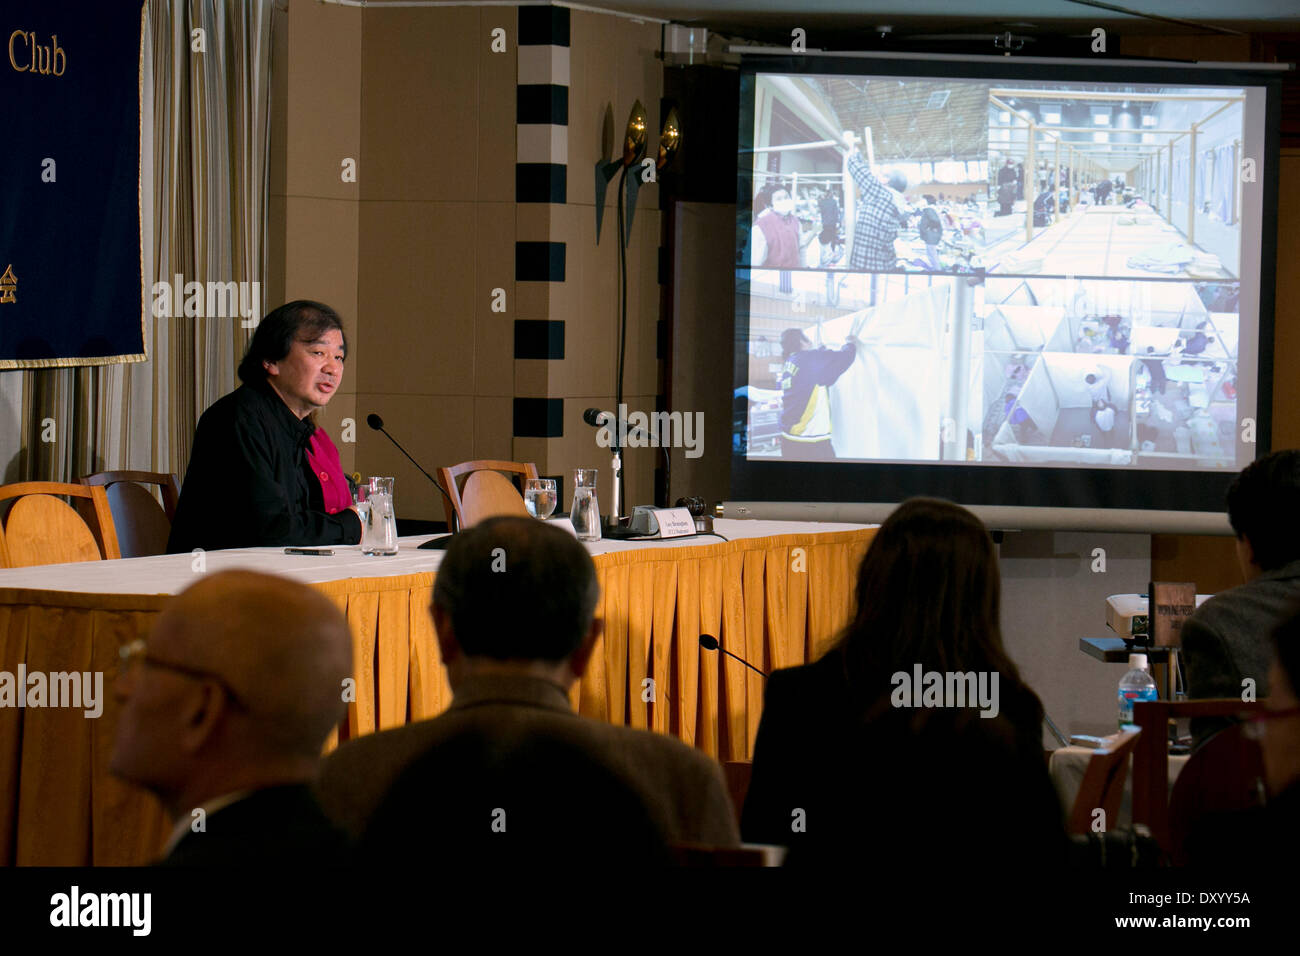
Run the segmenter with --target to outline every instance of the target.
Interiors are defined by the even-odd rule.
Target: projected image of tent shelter
[[[862,185],[852,174],[845,134],[851,134],[873,177],[882,182],[895,173],[907,184],[896,198],[901,226],[889,264],[871,268],[904,268],[916,271],[972,271],[985,242],[983,220],[986,209],[987,151],[985,117],[988,83],[952,80],[921,80],[887,77],[787,76],[763,74],[756,80],[752,186],[756,198],[766,186],[777,185],[792,192],[798,217],[817,216],[818,242],[836,247],[819,258],[822,265],[851,269]],[[922,210],[932,207],[942,235],[930,251],[920,233]],[[801,265],[816,267],[805,250]],[[835,236],[826,235],[829,222]]]
[[[1130,413],[1133,359],[1127,356],[1081,355],[1066,353],[1042,353],[1017,395],[1013,412],[999,429],[993,441],[992,460],[1046,464],[1124,465],[1132,463],[1134,434]],[[1103,399],[1114,407],[1109,429],[1100,427],[1092,414],[1096,384],[1087,382],[1090,375],[1104,384]],[[1014,409],[1023,409],[1024,416],[1015,416]]]
[[[1240,270],[1241,151],[1244,94],[1240,91],[1162,87],[1070,86],[1027,84],[1014,87],[993,86],[989,94],[990,167],[1008,157],[1023,162],[1025,201],[1017,206],[1018,229],[1001,231],[984,256],[987,269],[1004,273],[1114,276],[1163,275],[1198,278],[1236,277]]]

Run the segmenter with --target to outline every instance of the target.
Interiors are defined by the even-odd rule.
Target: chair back
[[[1162,848],[1173,855],[1169,823],[1168,757],[1167,752],[1169,719],[1207,717],[1226,717],[1248,714],[1261,709],[1258,701],[1246,702],[1235,698],[1172,701],[1134,701],[1134,722],[1145,731],[1134,753],[1133,776],[1133,822],[1147,825]]]
[[[132,471],[109,471],[83,477],[80,481],[86,485],[105,487],[118,536],[119,549],[123,558],[165,554],[178,496],[175,476],[170,474]],[[143,484],[159,485],[162,497],[162,505],[144,488]]]
[[[52,482],[25,482],[0,487],[0,502],[12,500],[0,534],[0,561],[7,568],[119,558],[120,554],[112,514],[104,488],[76,484]],[[84,513],[94,524],[93,529],[78,511],[55,496],[65,496],[89,504]]]
[[[467,528],[489,517],[505,514],[527,515],[521,490],[503,475],[512,476],[515,482],[539,477],[534,464],[489,460],[476,460],[438,469],[439,479],[445,490],[444,507],[449,529]]]
[[[1169,826],[1172,864],[1179,867],[1188,863],[1184,848],[1187,835],[1198,820],[1211,814],[1248,809],[1262,804],[1264,769],[1261,749],[1257,741],[1246,737],[1244,724],[1236,723],[1214,734],[1193,753],[1175,782],[1169,804]]]
[[[1067,831],[1073,834],[1091,833],[1094,811],[1100,808],[1104,813],[1104,825],[1108,830],[1114,827],[1118,819],[1130,756],[1135,750],[1141,731],[1136,730],[1122,733],[1109,748],[1093,751],[1068,818]]]

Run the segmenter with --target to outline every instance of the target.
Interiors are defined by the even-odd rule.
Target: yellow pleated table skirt
[[[767,672],[817,658],[848,622],[857,567],[875,531],[867,529],[749,538],[703,546],[646,548],[596,556],[605,629],[586,674],[573,690],[573,702],[582,715],[674,735],[720,760],[748,760],[762,711],[764,679],[741,664],[698,645],[700,634],[711,634],[728,650]],[[93,720],[76,708],[0,708],[0,865],[129,865],[156,859],[171,826],[156,798],[108,774],[118,708],[111,689],[120,646],[147,633],[168,596],[79,593],[0,588],[0,672],[104,672],[103,715]],[[381,578],[355,578],[316,584],[345,613],[354,637],[356,694],[343,725],[331,743],[440,714],[452,700],[430,617],[433,572]]]

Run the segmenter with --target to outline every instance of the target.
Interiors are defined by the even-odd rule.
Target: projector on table
[[[1149,633],[1148,598],[1146,594],[1127,593],[1112,595],[1106,599],[1106,625],[1127,641]],[[1197,608],[1212,595],[1197,594],[1196,602]]]

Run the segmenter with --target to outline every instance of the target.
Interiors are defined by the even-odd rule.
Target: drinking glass
[[[557,495],[555,479],[527,479],[525,483],[524,500],[526,509],[531,516],[543,520],[547,519],[555,510],[557,503]]]
[[[365,530],[369,521],[370,506],[369,497],[369,484],[364,482],[357,485],[355,506],[363,528],[363,541]]]
[[[393,492],[394,479],[390,477],[371,477],[368,482],[366,498],[368,507],[363,524],[362,551],[368,555],[392,555],[397,553],[398,547]]]
[[[587,541],[596,541],[602,539],[599,507],[596,491],[597,469],[576,469],[574,473],[574,497],[570,512],[570,519],[580,540]]]

